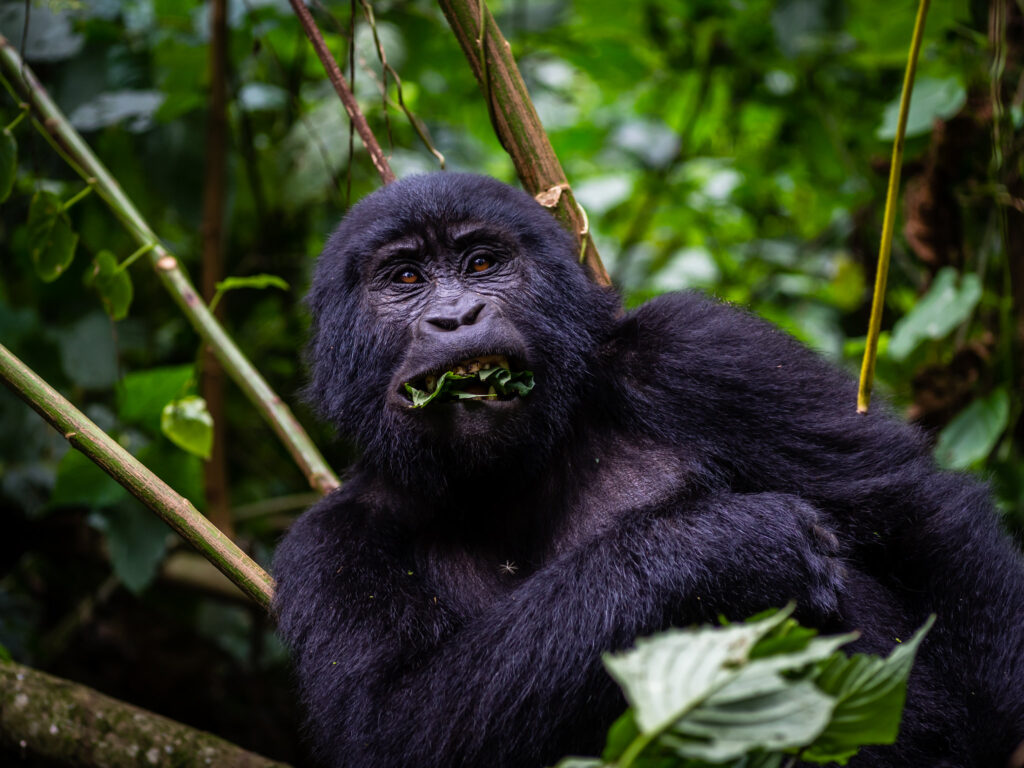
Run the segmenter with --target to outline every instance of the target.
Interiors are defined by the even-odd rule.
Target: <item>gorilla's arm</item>
[[[436,602],[429,583],[408,571],[400,536],[343,491],[328,498],[298,521],[280,546],[275,561],[279,629],[293,651],[319,751],[329,765],[389,766],[536,765],[557,759],[565,748],[559,737],[589,725],[598,751],[602,732],[623,706],[615,695],[583,696],[579,692],[609,692],[613,685],[599,662],[602,651],[627,647],[637,635],[711,616],[724,609],[734,618],[793,599],[817,617],[834,612],[839,588],[831,536],[818,527],[814,509],[795,497],[778,494],[720,495],[663,509],[624,513],[619,523],[545,565],[478,616],[463,621]]]

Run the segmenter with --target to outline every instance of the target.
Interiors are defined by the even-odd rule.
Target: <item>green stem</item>
[[[896,135],[894,140],[880,248],[866,347],[862,363],[858,392],[857,411],[864,414],[868,411],[873,384],[877,352],[893,236],[905,133],[918,56],[930,0],[919,0],[919,4],[902,89]]]
[[[443,155],[433,144],[424,126],[407,105],[404,99],[402,82],[396,70],[392,67],[387,58],[386,52],[380,39],[374,13],[369,0],[360,0],[366,18],[370,26],[384,76],[381,82],[382,95],[386,111],[389,101],[387,92],[386,75],[390,74],[395,83],[398,107],[402,110],[417,136],[431,154],[437,159],[442,170],[446,169],[446,161]]]
[[[152,265],[161,281],[206,344],[212,349],[224,368],[266,419],[304,473],[311,486],[325,494],[339,485],[339,481],[287,406],[267,384],[204,304],[174,255],[164,248],[137,208],[56,105],[6,38],[0,35],[0,68],[9,80],[5,84],[16,91],[16,97],[29,103],[37,116],[36,125],[62,158],[84,179],[94,184],[97,192],[139,244],[146,247]]]
[[[308,8],[299,0],[289,0],[292,7],[307,37],[321,61],[325,71],[371,158],[384,184],[389,184],[396,179],[387,159],[371,131],[365,118],[359,108],[358,104],[338,66],[331,54]]]
[[[209,309],[211,313],[215,312],[217,307],[223,296],[226,291],[221,285],[216,290],[216,291],[209,304]]]
[[[640,757],[643,752],[657,737],[659,733],[644,734],[642,733],[630,743],[616,762],[617,768],[629,768]]]
[[[0,344],[0,378],[20,397],[68,440],[71,445],[82,452],[144,504],[150,508],[259,605],[268,609],[273,595],[273,582],[270,576],[252,560],[189,502],[166,484],[37,375],[4,346]]]
[[[6,133],[10,133],[26,116],[30,107],[26,104],[22,103],[18,105],[21,111],[10,123],[5,126],[4,131]]]
[[[62,208],[65,212],[68,210],[78,202],[92,192],[93,187],[91,183],[87,183],[87,186],[78,193],[62,204]]]
[[[116,270],[118,272],[128,269],[136,260],[156,247],[157,243],[155,242],[151,242],[142,245],[137,249],[122,262],[118,266]],[[212,307],[210,311],[212,312]]]

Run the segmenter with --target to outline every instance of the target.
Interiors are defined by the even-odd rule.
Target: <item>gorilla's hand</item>
[[[697,591],[710,619],[722,612],[734,617],[796,600],[798,615],[812,625],[820,626],[837,617],[844,588],[844,566],[840,554],[838,540],[823,515],[810,504],[796,496],[777,493],[719,494],[689,504],[681,509],[669,507],[661,518],[651,526],[650,535],[686,538],[689,550],[684,553],[697,580],[689,589]],[[693,609],[685,604],[677,620],[685,621]]]

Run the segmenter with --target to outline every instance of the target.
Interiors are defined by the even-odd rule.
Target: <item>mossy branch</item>
[[[575,199],[562,168],[541,123],[507,42],[483,0],[438,0],[440,5],[483,90],[494,127],[500,141],[512,159],[521,183],[544,206],[550,208],[558,220],[578,237],[583,261],[587,264],[595,281],[604,285],[610,284],[609,276],[602,263],[589,231],[586,215]]]
[[[190,503],[159,478],[36,374],[4,346],[0,344],[0,378],[20,397],[66,438],[72,446],[78,449],[161,518],[264,609],[269,607],[273,593],[272,578]]]
[[[920,0],[915,23],[903,84],[899,108],[898,121],[893,147],[877,270],[869,326],[859,382],[857,407],[858,413],[866,413],[869,407],[874,375],[892,243],[906,127],[917,62],[930,0]]]
[[[88,687],[42,673],[14,663],[0,661],[0,755],[15,756],[32,764],[80,766],[91,765],[113,768],[135,768],[141,765],[173,765],[182,768],[288,768],[285,764],[254,754],[220,738],[104,695]]]
[[[216,356],[231,377],[264,416],[304,473],[310,485],[323,494],[340,485],[337,478],[287,406],[274,392],[216,320],[201,299],[175,256],[163,246],[133,203],[53,101],[7,39],[0,35],[0,69],[4,74],[4,81],[12,85],[17,98],[31,105],[37,127],[72,168],[94,188],[146,253],[160,280],[184,313],[193,327]]]

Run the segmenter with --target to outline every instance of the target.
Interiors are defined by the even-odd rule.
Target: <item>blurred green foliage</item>
[[[855,373],[864,344],[895,113],[915,6],[879,0],[615,0],[506,0],[490,3],[516,55],[549,135],[591,223],[599,249],[629,307],[666,290],[699,289],[750,307]],[[934,435],[942,464],[988,476],[1010,529],[1024,529],[1021,350],[1024,321],[1024,152],[1022,134],[1024,23],[1011,2],[1006,30],[990,30],[988,2],[953,0],[931,5],[905,150],[904,186],[875,389]],[[0,340],[202,509],[202,441],[184,451],[160,416],[170,402],[195,395],[198,340],[142,259],[121,270],[135,246],[95,193],[62,209],[84,187],[25,119],[0,139],[0,212]],[[300,301],[315,255],[347,205],[378,186],[377,175],[359,144],[350,160],[349,123],[285,0],[231,0],[229,7],[226,274],[281,288],[224,293],[225,326],[340,469],[354,454],[301,406],[301,347],[307,320]],[[0,3],[0,32],[20,47],[50,92],[164,240],[198,278],[209,54],[208,5],[192,0],[63,0],[32,5],[27,39],[21,40],[25,3]],[[118,579],[134,591],[146,589],[167,550],[167,531],[14,398],[0,390],[0,501],[21,530],[51,532],[68,519],[102,532]],[[514,182],[514,170],[494,136],[480,91],[438,7],[426,0],[374,2],[378,35],[402,81],[404,98],[454,170],[476,171]],[[0,641],[30,662],[41,636],[74,602],[65,596],[43,611],[36,604],[66,590],[87,595],[106,575],[102,556],[85,577],[69,585],[66,572],[41,565],[54,552],[41,533],[0,548],[0,600],[18,608],[0,612]],[[240,392],[228,384],[225,409],[231,500],[241,506],[305,491],[304,478]],[[388,78],[385,113],[381,70],[371,31],[360,14],[354,38],[355,93],[399,176],[436,169],[436,162],[397,108],[395,84]],[[350,5],[313,3],[330,50],[348,62]],[[238,524],[240,538],[265,561],[281,525],[280,515],[247,515]],[[14,123],[22,112],[12,97],[0,97],[0,127]]]

